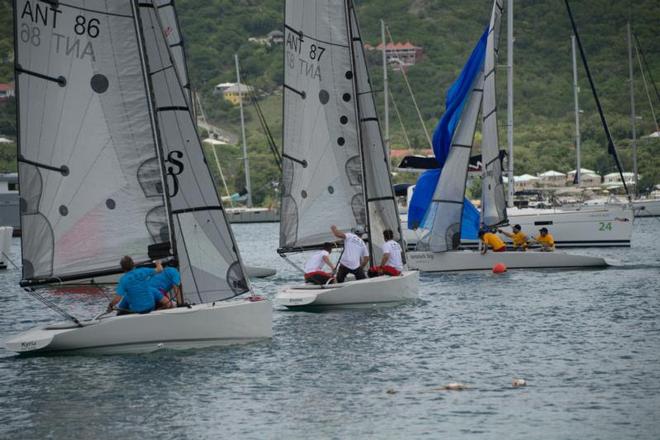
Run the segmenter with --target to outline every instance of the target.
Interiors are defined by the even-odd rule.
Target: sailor
[[[527,235],[523,233],[519,224],[517,224],[512,227],[512,233],[509,233],[500,229],[496,230],[500,233],[504,235],[512,240],[514,250],[523,251],[527,249],[528,244],[528,240]]]
[[[496,234],[486,230],[482,229],[479,232],[479,240],[483,241],[484,245],[481,251],[482,254],[486,254],[489,246],[493,249],[493,252],[503,252],[507,249],[504,243]]]
[[[326,264],[334,273],[335,267],[329,256],[332,251],[333,245],[332,243],[327,242],[323,244],[323,249],[313,254],[307,261],[304,266],[304,272],[305,270],[304,278],[307,283],[322,285],[333,279],[333,275],[322,270]]]
[[[182,306],[183,302],[180,273],[176,268],[177,262],[173,260],[169,262],[168,266],[163,268],[162,271],[156,273],[150,278],[149,283],[153,287],[171,302],[175,298],[177,306]]]
[[[335,225],[331,225],[331,231],[336,237],[344,240],[344,248],[338,266],[336,281],[341,284],[344,281],[349,272],[353,274],[358,281],[366,278],[363,268],[368,264],[369,258],[369,252],[367,246],[360,237],[353,233],[339,231]]]
[[[121,277],[116,288],[116,293],[108,307],[108,313],[117,305],[118,314],[133,313],[148,313],[157,308],[161,308],[165,309],[173,306],[169,300],[161,293],[150,284],[151,277],[157,273],[162,271],[162,265],[156,262],[156,269],[148,268],[135,268],[134,262],[130,256],[124,256],[120,262],[120,266],[125,273]]]
[[[383,255],[379,266],[375,266],[369,269],[369,277],[379,276],[385,274],[391,276],[399,276],[403,270],[402,251],[398,242],[394,240],[394,235],[392,230],[388,229],[383,231],[383,235],[385,242],[382,247]]]
[[[549,232],[547,228],[544,227],[539,230],[540,234],[532,239],[541,245],[541,251],[549,252],[554,251],[555,247],[555,242],[553,236]]]

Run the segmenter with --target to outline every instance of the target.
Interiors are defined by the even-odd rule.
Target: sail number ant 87
[[[90,18],[80,14],[75,15],[69,31],[73,31],[73,35],[66,35],[66,29],[59,31],[64,20],[61,16],[62,10],[53,5],[41,2],[26,0],[20,13],[20,27],[18,31],[18,36],[23,43],[39,47],[45,40],[56,53],[81,59],[88,57],[95,62],[95,54],[92,40],[97,38],[100,33],[100,20],[96,18]]]
[[[314,79],[321,80],[321,74],[320,63],[324,57],[325,47],[320,45],[309,38],[297,33],[291,31],[287,29],[286,40],[286,63],[288,68],[293,69],[299,69],[299,74]]]

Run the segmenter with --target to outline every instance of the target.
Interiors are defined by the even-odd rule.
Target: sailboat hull
[[[143,315],[135,314],[120,316],[112,316],[83,322],[82,328],[68,321],[43,327],[38,327],[10,338],[4,342],[7,349],[19,353],[73,352],[98,354],[143,353],[166,349],[186,349],[237,344],[272,338],[272,306],[270,301],[264,300],[237,299],[220,302],[158,311]]]
[[[345,308],[366,307],[379,304],[396,303],[416,299],[418,295],[419,274],[415,271],[405,271],[401,276],[393,277],[385,276],[356,281],[320,286],[305,284],[285,287],[279,291],[274,300],[276,304],[292,309],[303,308]]]
[[[445,272],[479,270],[491,270],[496,263],[504,263],[508,269],[573,268],[600,268],[609,266],[603,258],[568,254],[561,252],[540,252],[536,251],[520,252],[510,251],[497,253],[489,252],[484,255],[477,251],[466,250],[464,251],[452,251],[440,253],[426,252],[411,252],[407,253],[409,267],[423,272]]]

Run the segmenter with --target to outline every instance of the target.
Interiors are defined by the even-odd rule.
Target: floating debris
[[[397,393],[397,391],[393,389],[388,389],[387,391],[386,389],[386,394],[388,394],[392,395]]]
[[[448,384],[442,387],[436,388],[434,388],[434,390],[439,391],[458,391],[465,390],[469,387],[468,386],[462,383],[448,383]]]
[[[514,388],[527,386],[527,381],[524,379],[518,379],[514,378],[512,381],[512,385]]]

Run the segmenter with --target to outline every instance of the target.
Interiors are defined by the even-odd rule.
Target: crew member
[[[384,274],[392,276],[399,276],[403,270],[402,251],[399,243],[394,240],[394,235],[392,230],[388,229],[382,232],[385,242],[382,247],[383,255],[379,266],[375,266],[369,269],[369,277],[379,276]]]
[[[305,270],[304,278],[307,283],[322,285],[333,279],[332,273],[325,272],[323,269],[326,264],[334,273],[335,267],[329,256],[333,247],[332,243],[327,242],[323,244],[323,249],[313,254],[307,261],[304,266],[304,272]]]
[[[172,302],[173,297],[176,301],[176,305],[179,306],[183,305],[183,300],[181,286],[181,280],[179,271],[172,265],[176,265],[176,261],[171,261],[169,265],[151,277],[149,281],[151,285],[167,299]]]
[[[130,256],[124,256],[120,262],[120,266],[125,273],[121,277],[116,288],[116,293],[108,307],[109,312],[116,306],[120,314],[129,313],[148,313],[157,308],[169,309],[173,305],[157,290],[151,286],[150,281],[151,277],[162,270],[160,263],[156,263],[156,269],[148,268],[135,268],[134,262]]]
[[[339,283],[343,283],[348,273],[352,273],[357,280],[365,279],[364,267],[368,264],[369,258],[369,252],[367,247],[363,240],[355,234],[338,230],[336,226],[332,224],[331,231],[336,237],[344,240],[344,248],[338,266],[336,280]]]
[[[517,224],[512,227],[512,234],[505,231],[498,229],[498,232],[506,236],[512,240],[514,250],[525,251],[528,245],[528,240],[527,235],[523,233],[519,224]]]
[[[555,247],[555,242],[553,236],[549,233],[547,228],[544,227],[539,230],[540,235],[534,237],[534,241],[535,241],[541,245],[541,251],[549,252],[554,251]]]
[[[493,249],[493,252],[503,252],[507,249],[504,243],[496,234],[482,229],[479,232],[479,238],[484,244],[481,251],[482,254],[486,254],[489,246]]]

